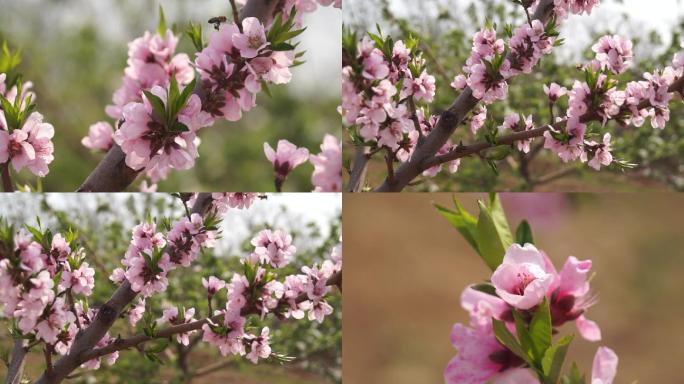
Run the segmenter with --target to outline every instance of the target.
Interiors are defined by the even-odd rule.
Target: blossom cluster
[[[122,85],[114,94],[112,99],[113,104],[106,107],[106,114],[117,121],[124,118],[124,107],[131,102],[142,102],[143,90],[150,90],[155,86],[166,87],[170,84],[170,80],[173,75],[180,85],[188,85],[196,76],[190,59],[186,53],[176,53],[179,38],[170,30],[166,30],[163,34],[146,31],[143,36],[137,38],[128,43],[128,56],[127,63],[122,80]],[[93,149],[105,149],[99,145],[89,145],[83,144]]]
[[[552,150],[565,162],[577,160],[588,163],[592,168],[598,170],[613,163],[614,158],[611,152],[611,135],[607,133],[603,134],[602,140],[597,142],[589,138],[589,131],[586,123],[592,120],[600,120],[603,126],[612,119],[622,126],[633,125],[640,128],[649,117],[652,128],[663,129],[670,117],[669,104],[673,96],[670,87],[684,75],[684,52],[678,53],[673,60],[672,66],[667,66],[662,70],[644,74],[644,80],[628,82],[623,90],[614,76],[624,73],[632,65],[632,42],[619,36],[602,36],[592,49],[596,54],[594,59],[584,68],[586,81],[575,80],[571,91],[556,84],[544,87],[552,106],[561,97],[567,95],[569,104],[565,117],[559,117],[557,121],[565,123],[558,128],[554,127],[545,133],[545,148]]]
[[[132,291],[141,293],[142,298],[146,298],[167,289],[168,281],[167,276],[169,272],[180,267],[188,267],[198,256],[201,249],[205,247],[213,247],[216,234],[216,230],[207,228],[205,220],[201,215],[195,213],[188,217],[184,217],[177,221],[166,235],[157,231],[157,224],[153,222],[144,222],[133,228],[131,241],[122,262],[125,268],[116,268],[110,277],[112,281],[120,283],[126,280],[130,283]]]
[[[174,54],[178,39],[170,30],[164,34],[147,32],[129,44],[129,58],[122,86],[114,95],[114,105],[107,107],[107,113],[119,121],[116,131],[108,122],[99,122],[91,126],[82,144],[91,149],[108,151],[114,143],[118,144],[126,155],[126,165],[135,170],[144,170],[154,184],[167,177],[171,169],[183,170],[191,168],[198,155],[197,131],[201,128],[213,125],[217,119],[240,121],[243,112],[248,111],[256,105],[256,96],[266,84],[288,84],[293,76],[289,68],[295,64],[294,47],[283,40],[283,35],[288,40],[304,30],[293,30],[293,21],[271,26],[280,32],[272,36],[270,32],[257,18],[243,19],[241,25],[226,22],[210,35],[207,46],[197,53],[194,64],[185,53]],[[167,100],[174,86],[194,88],[188,90],[192,95],[183,99],[180,107]],[[149,92],[161,98],[165,109],[176,108],[168,122],[161,115],[170,116],[164,113],[154,113],[157,106],[149,100]],[[199,75],[195,81],[195,69]]]
[[[309,320],[322,322],[326,316],[332,313],[333,309],[325,300],[325,296],[330,292],[329,279],[342,270],[341,245],[334,249],[329,260],[324,261],[320,266],[302,267],[302,274],[286,276],[282,282],[277,280],[277,271],[287,266],[296,252],[291,236],[282,231],[263,230],[250,241],[254,248],[253,252],[242,260],[246,274],[234,274],[229,283],[214,276],[202,279],[209,301],[224,288],[227,292],[225,309],[215,310],[214,315],[222,318],[222,323],[209,322],[202,327],[204,341],[216,346],[223,355],[240,355],[255,363],[272,355],[269,337],[269,327],[264,327],[259,334],[251,334],[246,330],[247,316],[252,312],[263,318],[269,313],[278,313],[287,318],[303,319],[306,313]]]
[[[437,123],[437,116],[428,117],[425,108],[417,107],[414,103],[431,103],[434,99],[436,89],[435,78],[425,70],[425,61],[412,42],[408,43],[387,38],[383,41],[380,37],[372,35],[372,38],[364,37],[356,47],[346,47],[347,55],[342,72],[342,102],[340,108],[345,125],[359,128],[355,133],[357,144],[385,150],[389,153],[392,161],[406,162],[410,159],[420,137],[429,133]],[[442,169],[440,165],[425,171],[425,176],[434,176]],[[457,160],[448,164],[448,170],[452,173],[457,171],[459,164]],[[455,147],[448,141],[439,151],[444,154]]]
[[[14,170],[18,172],[27,167],[35,176],[44,177],[50,172],[48,166],[54,159],[54,145],[52,141],[54,134],[54,127],[43,120],[43,115],[32,110],[36,107],[32,103],[36,95],[30,91],[31,87],[30,81],[21,86],[15,85],[8,87],[6,73],[0,73],[0,98],[2,102],[0,106],[0,165],[10,162]]]
[[[309,161],[314,167],[314,171],[311,178],[313,184],[316,192],[340,192],[342,187],[342,142],[332,135],[326,134],[320,147],[321,151],[318,155],[310,154],[307,148],[299,148],[294,144],[286,140],[279,140],[275,149],[271,147],[268,143],[264,143],[264,152],[267,159],[271,162],[273,166],[276,184],[278,189],[280,189],[288,175],[297,167]]]
[[[2,231],[10,236],[0,241],[0,300],[4,317],[14,320],[15,331],[28,342],[43,342],[53,352],[63,355],[67,353],[80,327],[90,322],[94,317],[95,311],[84,306],[83,302],[76,300],[76,296],[85,298],[91,295],[94,287],[95,270],[86,262],[84,250],[77,247],[72,233],[65,236],[29,227],[30,233],[22,229],[12,236],[9,231]],[[99,367],[99,358],[83,363],[83,367],[93,369]],[[119,353],[105,356],[109,364],[113,364]],[[99,341],[99,345],[106,345],[111,338],[106,335]]]
[[[461,295],[461,305],[470,315],[469,325],[457,323],[453,326],[451,340],[458,353],[449,363],[444,373],[446,383],[472,384],[520,382],[533,383],[539,382],[524,366],[524,361],[497,340],[493,328],[493,319],[503,323],[515,334],[514,316],[519,313],[532,315],[535,309],[544,302],[548,303],[553,329],[568,323],[574,323],[582,337],[593,342],[601,340],[601,331],[596,323],[586,318],[585,313],[597,301],[590,288],[589,275],[592,265],[591,260],[579,260],[572,256],[568,258],[560,272],[556,270],[547,255],[531,244],[520,245],[514,244],[507,249],[502,262],[491,275],[492,292],[485,293],[476,286],[468,286]],[[596,355],[592,382],[612,383],[616,373],[617,357],[609,348],[601,347]]]

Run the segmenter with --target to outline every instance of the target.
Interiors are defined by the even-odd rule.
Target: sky
[[[655,29],[665,37],[665,42],[669,44],[669,34],[678,21],[684,18],[684,0],[626,0],[622,1],[610,0],[605,0],[588,16],[571,16],[564,25],[561,32],[563,36],[568,37],[566,45],[559,52],[560,57],[577,58],[581,50],[590,45],[590,29],[605,29],[633,38],[647,36],[648,31]],[[392,9],[398,16],[406,15],[407,7],[413,1],[401,0],[389,0]],[[440,0],[440,4],[444,4],[451,10],[463,9],[474,1],[472,0]],[[369,4],[367,0],[345,0],[349,10],[354,8],[357,13],[361,6]],[[621,14],[627,14],[633,23],[629,25],[622,22]],[[436,13],[434,9],[426,9],[431,15]],[[348,13],[345,17],[349,17]]]
[[[2,29],[14,32],[20,30],[25,34],[35,34],[36,25],[26,25],[20,15],[24,12],[43,12],[45,16],[42,28],[58,30],[78,27],[85,22],[94,21],[100,33],[114,43],[106,48],[120,50],[123,64],[127,51],[126,42],[142,35],[145,30],[153,30],[157,27],[158,15],[157,8],[160,3],[165,10],[167,25],[177,23],[185,25],[190,20],[202,24],[206,40],[209,33],[213,30],[206,21],[213,16],[228,15],[230,11],[229,2],[225,0],[77,0],[66,1],[44,0],[0,0],[0,12],[8,12],[19,16],[6,19],[0,17],[7,24]],[[341,49],[342,10],[331,7],[319,7],[315,12],[304,15],[304,23],[307,29],[301,36],[299,50],[307,52],[303,59],[307,62],[293,70],[293,82],[287,86],[289,92],[298,93],[325,94],[329,96],[339,96]],[[130,23],[124,20],[122,10],[127,8],[135,10],[146,25],[144,29],[130,28]]]
[[[249,210],[229,210],[225,216],[222,225],[223,238],[218,248],[222,251],[235,250],[239,245],[250,233],[246,223],[261,224],[268,223],[275,229],[282,229],[287,231],[293,229],[303,229],[309,221],[316,223],[322,234],[327,235],[331,229],[330,224],[338,219],[342,210],[342,203],[341,194],[327,193],[289,193],[281,194],[271,193],[266,200],[257,200]],[[101,194],[52,193],[45,195],[49,204],[55,209],[68,211],[74,209],[83,209],[93,213],[104,199],[113,207],[124,207],[128,199],[133,195],[140,202],[144,195],[127,193]],[[50,217],[45,214],[39,203],[42,195],[36,194],[16,194],[0,194],[0,215],[13,215],[19,209],[30,225],[36,225],[34,216],[40,216],[43,223],[50,223]],[[136,224],[132,220],[128,225],[132,226]],[[283,209],[287,210],[287,214],[283,215]],[[128,212],[124,208],[121,212]],[[122,217],[123,222],[127,221]]]

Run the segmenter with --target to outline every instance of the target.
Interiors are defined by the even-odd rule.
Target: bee
[[[213,24],[215,29],[218,30],[219,30],[220,26],[220,24],[228,22],[227,21],[227,17],[225,16],[216,16],[218,17],[213,17],[207,21],[209,22],[207,23]]]

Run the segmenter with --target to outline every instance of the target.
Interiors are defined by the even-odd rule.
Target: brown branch
[[[449,108],[441,114],[438,124],[426,138],[422,145],[417,146],[410,160],[402,165],[396,172],[393,182],[390,183],[389,178],[376,190],[380,192],[396,192],[400,191],[404,188],[414,179],[419,176],[422,171],[422,163],[427,159],[434,156],[450,138],[456,128],[463,120],[470,111],[478,104],[479,100],[473,97],[471,88],[467,87]],[[550,18],[553,8],[553,0],[541,0],[535,13],[534,18],[544,22]]]
[[[5,380],[5,384],[20,384],[23,374],[23,370],[28,349],[23,346],[23,339],[18,339],[14,341],[14,346],[12,351],[10,363],[8,367],[7,375]]]
[[[192,375],[193,378],[204,376],[222,369],[235,363],[233,359],[229,360],[219,361],[200,368],[194,371]]]
[[[224,314],[219,314],[211,317],[184,324],[176,325],[165,328],[159,331],[152,337],[142,334],[137,335],[126,339],[118,339],[106,346],[88,351],[81,356],[83,362],[119,351],[130,348],[136,347],[146,342],[157,339],[167,338],[177,334],[190,332],[200,330],[202,326],[210,321],[214,323],[220,323],[223,319]],[[253,306],[243,308],[240,315],[244,317],[250,315],[261,313],[260,309]],[[329,278],[327,285],[337,285],[341,286],[341,271]],[[306,294],[301,294],[296,300],[297,304],[309,299]]]
[[[365,183],[365,180],[367,172],[370,155],[368,147],[362,146],[357,146],[355,152],[355,159],[350,173],[350,177],[347,190],[350,192],[361,192]]]
[[[417,169],[419,175],[422,171],[432,167],[481,152],[487,149],[503,145],[511,145],[518,141],[532,139],[543,136],[544,133],[552,127],[556,130],[563,128],[567,122],[567,117],[556,123],[527,131],[516,132],[500,138],[494,143],[484,141],[469,145],[460,145],[449,152],[445,154],[432,156],[425,158],[420,162],[409,164],[413,162],[413,156],[409,163],[405,163],[398,171],[394,173],[394,183],[390,183],[389,179],[376,191],[395,191],[392,189],[387,189],[404,182],[406,175],[407,165],[410,166],[412,175]],[[668,89],[670,93],[680,93],[684,92],[684,76],[673,83]],[[590,114],[582,117],[581,122],[586,123],[592,121],[598,121],[601,119],[595,114]],[[649,108],[651,103],[647,100],[643,100],[637,107],[639,109]],[[426,139],[426,143],[430,140],[430,136]],[[441,120],[437,127],[441,127]]]
[[[5,192],[14,192],[14,186],[12,182],[9,167],[10,163],[9,159],[6,163],[0,166],[0,170],[2,178],[2,182],[3,188]]]
[[[136,171],[128,167],[125,163],[125,154],[117,144],[114,144],[107,154],[79,188],[76,192],[117,192],[125,190],[136,178],[142,170]]]
[[[84,329],[78,332],[72,345],[68,353],[57,361],[54,365],[51,373],[46,371],[36,382],[35,384],[58,383],[63,380],[83,363],[89,359],[82,360],[84,356],[93,349],[97,342],[101,340],[119,317],[124,308],[136,298],[137,293],[132,290],[129,281],[124,281],[105,304],[101,306],[92,322]],[[193,213],[206,214],[211,204],[212,199],[210,193],[201,193],[197,198],[193,209]]]
[[[519,141],[541,137],[551,126],[555,130],[559,130],[564,127],[567,122],[567,117],[553,124],[527,131],[516,132],[498,139],[496,143],[482,142],[466,146],[458,146],[451,151],[445,154],[431,157],[424,162],[422,170],[467,156],[479,153],[486,149],[502,145],[510,145]],[[684,91],[684,76],[673,83],[668,89],[670,93],[679,93]],[[600,119],[596,114],[583,115],[580,120],[584,123],[592,121],[596,121]],[[649,108],[650,104],[649,100],[644,100],[636,107],[639,109]]]
[[[577,165],[565,167],[555,171],[542,176],[531,181],[531,184],[536,186],[546,184],[556,180],[564,177],[568,175],[580,171]]]

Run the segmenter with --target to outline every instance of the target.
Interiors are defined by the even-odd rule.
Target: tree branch
[[[154,337],[150,337],[144,334],[140,334],[126,339],[118,339],[104,347],[95,349],[85,352],[82,356],[82,362],[101,357],[115,352],[134,347],[149,341],[157,339],[168,338],[177,334],[190,332],[200,330],[204,324],[206,324],[210,321],[217,324],[223,320],[223,314],[219,314],[214,316],[189,323],[171,326],[163,329],[157,332]],[[244,307],[240,314],[244,317],[250,315],[262,313],[259,309],[253,306]],[[327,285],[339,285],[341,288],[341,278],[342,272],[338,272],[328,280]],[[297,304],[309,299],[306,294],[301,294],[296,300]]]
[[[3,188],[5,192],[14,192],[14,187],[11,179],[9,167],[10,163],[9,159],[6,163],[0,166],[0,171],[2,178],[2,182]]]
[[[463,120],[470,111],[478,104],[479,100],[472,96],[472,91],[468,86],[464,90],[449,108],[441,114],[438,124],[426,138],[422,145],[417,146],[410,160],[402,165],[395,173],[394,179],[391,184],[389,178],[376,190],[379,192],[396,192],[401,191],[405,187],[422,172],[421,165],[428,158],[434,156],[439,150],[448,140],[456,128]],[[541,0],[534,15],[534,19],[546,22],[551,15],[553,8],[554,0]]]
[[[567,117],[553,124],[527,131],[516,132],[499,138],[495,143],[481,142],[465,146],[462,145],[445,154],[431,157],[425,160],[421,166],[422,170],[451,161],[471,155],[493,147],[504,145],[510,145],[519,141],[541,137],[548,130],[552,127],[556,130],[563,128],[567,122]],[[684,91],[684,76],[673,83],[669,88],[669,93],[679,93]],[[584,115],[580,120],[584,123],[600,119],[596,114],[591,115]],[[637,106],[638,109],[649,108],[649,101],[644,101]]]
[[[125,164],[125,154],[117,144],[114,144],[107,154],[79,188],[76,192],[116,192],[124,190],[130,185],[143,170],[134,171]],[[278,3],[278,0],[249,0],[243,8],[241,15],[241,19],[248,17],[256,17],[264,23],[271,19]]]
[[[360,192],[364,185],[367,172],[368,164],[369,159],[370,155],[368,151],[368,147],[362,146],[357,146],[355,152],[355,158],[350,175],[348,187],[348,192]]]
[[[23,370],[28,349],[23,346],[23,339],[18,339],[14,341],[14,346],[12,351],[11,358],[6,377],[5,384],[20,384],[23,374]]]
[[[84,329],[78,332],[68,354],[64,356],[54,363],[51,374],[45,372],[36,382],[35,384],[58,383],[63,380],[83,363],[89,360],[83,358],[104,336],[118,318],[125,307],[133,301],[138,294],[132,290],[129,281],[124,281],[105,304],[101,306],[92,322]],[[205,215],[211,205],[212,198],[210,193],[200,193],[197,198],[192,212]]]

